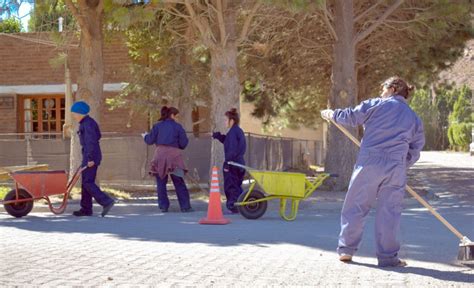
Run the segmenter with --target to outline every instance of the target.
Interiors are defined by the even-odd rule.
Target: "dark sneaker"
[[[194,212],[195,210],[191,207],[185,209],[181,209],[181,212],[185,213],[190,212]]]
[[[74,210],[73,215],[77,217],[88,216],[92,216],[92,213],[85,213],[84,211],[80,210],[76,211],[75,212]]]
[[[168,208],[160,208],[161,212],[163,213],[167,213],[168,212]]]
[[[111,203],[103,207],[103,209],[101,215],[103,217],[105,217],[113,206],[114,206],[115,202],[116,201],[112,201]]]

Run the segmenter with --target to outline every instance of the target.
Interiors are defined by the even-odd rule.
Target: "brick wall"
[[[131,115],[128,109],[118,109],[110,110],[105,103],[102,104],[101,122],[100,126],[102,131],[105,132],[131,133],[139,135],[141,133],[148,130],[148,119],[147,115],[135,114]],[[117,93],[111,92],[104,92],[104,102],[106,98],[112,97]],[[130,127],[127,127],[127,124],[130,124]]]
[[[46,40],[51,41],[50,34],[46,33],[21,33],[12,35],[21,39],[0,34],[0,86],[64,84],[64,65],[55,67],[50,63],[61,52],[54,47],[34,42],[40,40]],[[105,38],[104,53],[104,83],[118,83],[127,81],[129,63],[128,50],[122,38],[118,36]],[[128,109],[119,109],[111,111],[105,106],[105,99],[112,96],[118,92],[104,92],[104,100],[102,111],[101,127],[103,132],[136,133],[146,130],[148,126],[146,115],[134,115],[130,118]],[[14,109],[0,109],[0,133],[17,133],[17,98],[15,94],[1,95],[0,96],[14,96]],[[71,71],[72,82],[77,84],[77,77],[79,73],[79,48],[71,48],[69,56],[69,63]],[[129,122],[130,126],[126,127]]]
[[[17,131],[17,117],[16,119],[17,111],[17,98],[15,94],[0,94],[0,97],[13,97],[13,103],[14,103],[12,108],[0,108],[0,133],[16,133]]]
[[[60,52],[54,47],[28,41],[0,34],[0,85],[35,85],[58,84],[64,83],[64,66],[54,67],[51,64],[51,60],[56,58]],[[104,82],[108,83],[127,82],[128,66],[130,62],[127,49],[121,37],[117,36],[107,38],[104,47],[104,63],[105,69]],[[69,61],[71,72],[72,81],[76,84],[79,71],[79,48],[71,48],[69,56]],[[13,35],[23,38],[27,38],[34,41],[41,39],[50,41],[50,35],[47,33],[22,33]]]

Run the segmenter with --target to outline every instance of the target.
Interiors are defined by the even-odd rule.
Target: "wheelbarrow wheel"
[[[241,215],[248,219],[257,219],[264,215],[267,209],[267,200],[259,202],[245,205],[238,205],[237,207]],[[245,202],[255,201],[261,199],[266,197],[263,192],[256,190],[252,190]],[[238,199],[238,202],[244,202],[244,199],[248,192],[241,194]]]
[[[4,207],[7,212],[11,215],[17,218],[20,218],[30,213],[33,207],[33,200],[29,201],[27,201],[18,203],[4,204]],[[8,192],[4,198],[4,201],[9,201],[16,200],[16,190],[12,190]],[[18,189],[18,198],[21,199],[27,199],[32,198],[29,193],[22,189]]]

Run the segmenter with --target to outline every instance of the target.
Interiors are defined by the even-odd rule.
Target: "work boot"
[[[75,211],[74,210],[73,215],[77,217],[88,216],[92,216],[92,213],[86,213],[82,210],[77,210],[79,211]]]
[[[181,212],[185,213],[190,212],[194,212],[195,210],[191,207],[187,208],[183,208],[182,207]]]
[[[160,208],[161,212],[163,213],[167,213],[168,212],[168,208]]]
[[[105,217],[113,206],[114,206],[115,202],[116,201],[112,201],[111,203],[103,207],[103,210],[101,214],[102,217]]]
[[[352,260],[352,255],[348,254],[344,254],[344,253],[340,255],[339,260],[346,263],[349,262],[353,261]]]

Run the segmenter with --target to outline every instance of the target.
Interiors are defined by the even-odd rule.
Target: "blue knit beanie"
[[[74,103],[71,108],[71,112],[78,113],[76,114],[86,115],[89,113],[90,109],[89,105],[86,102],[82,101],[78,101]]]

